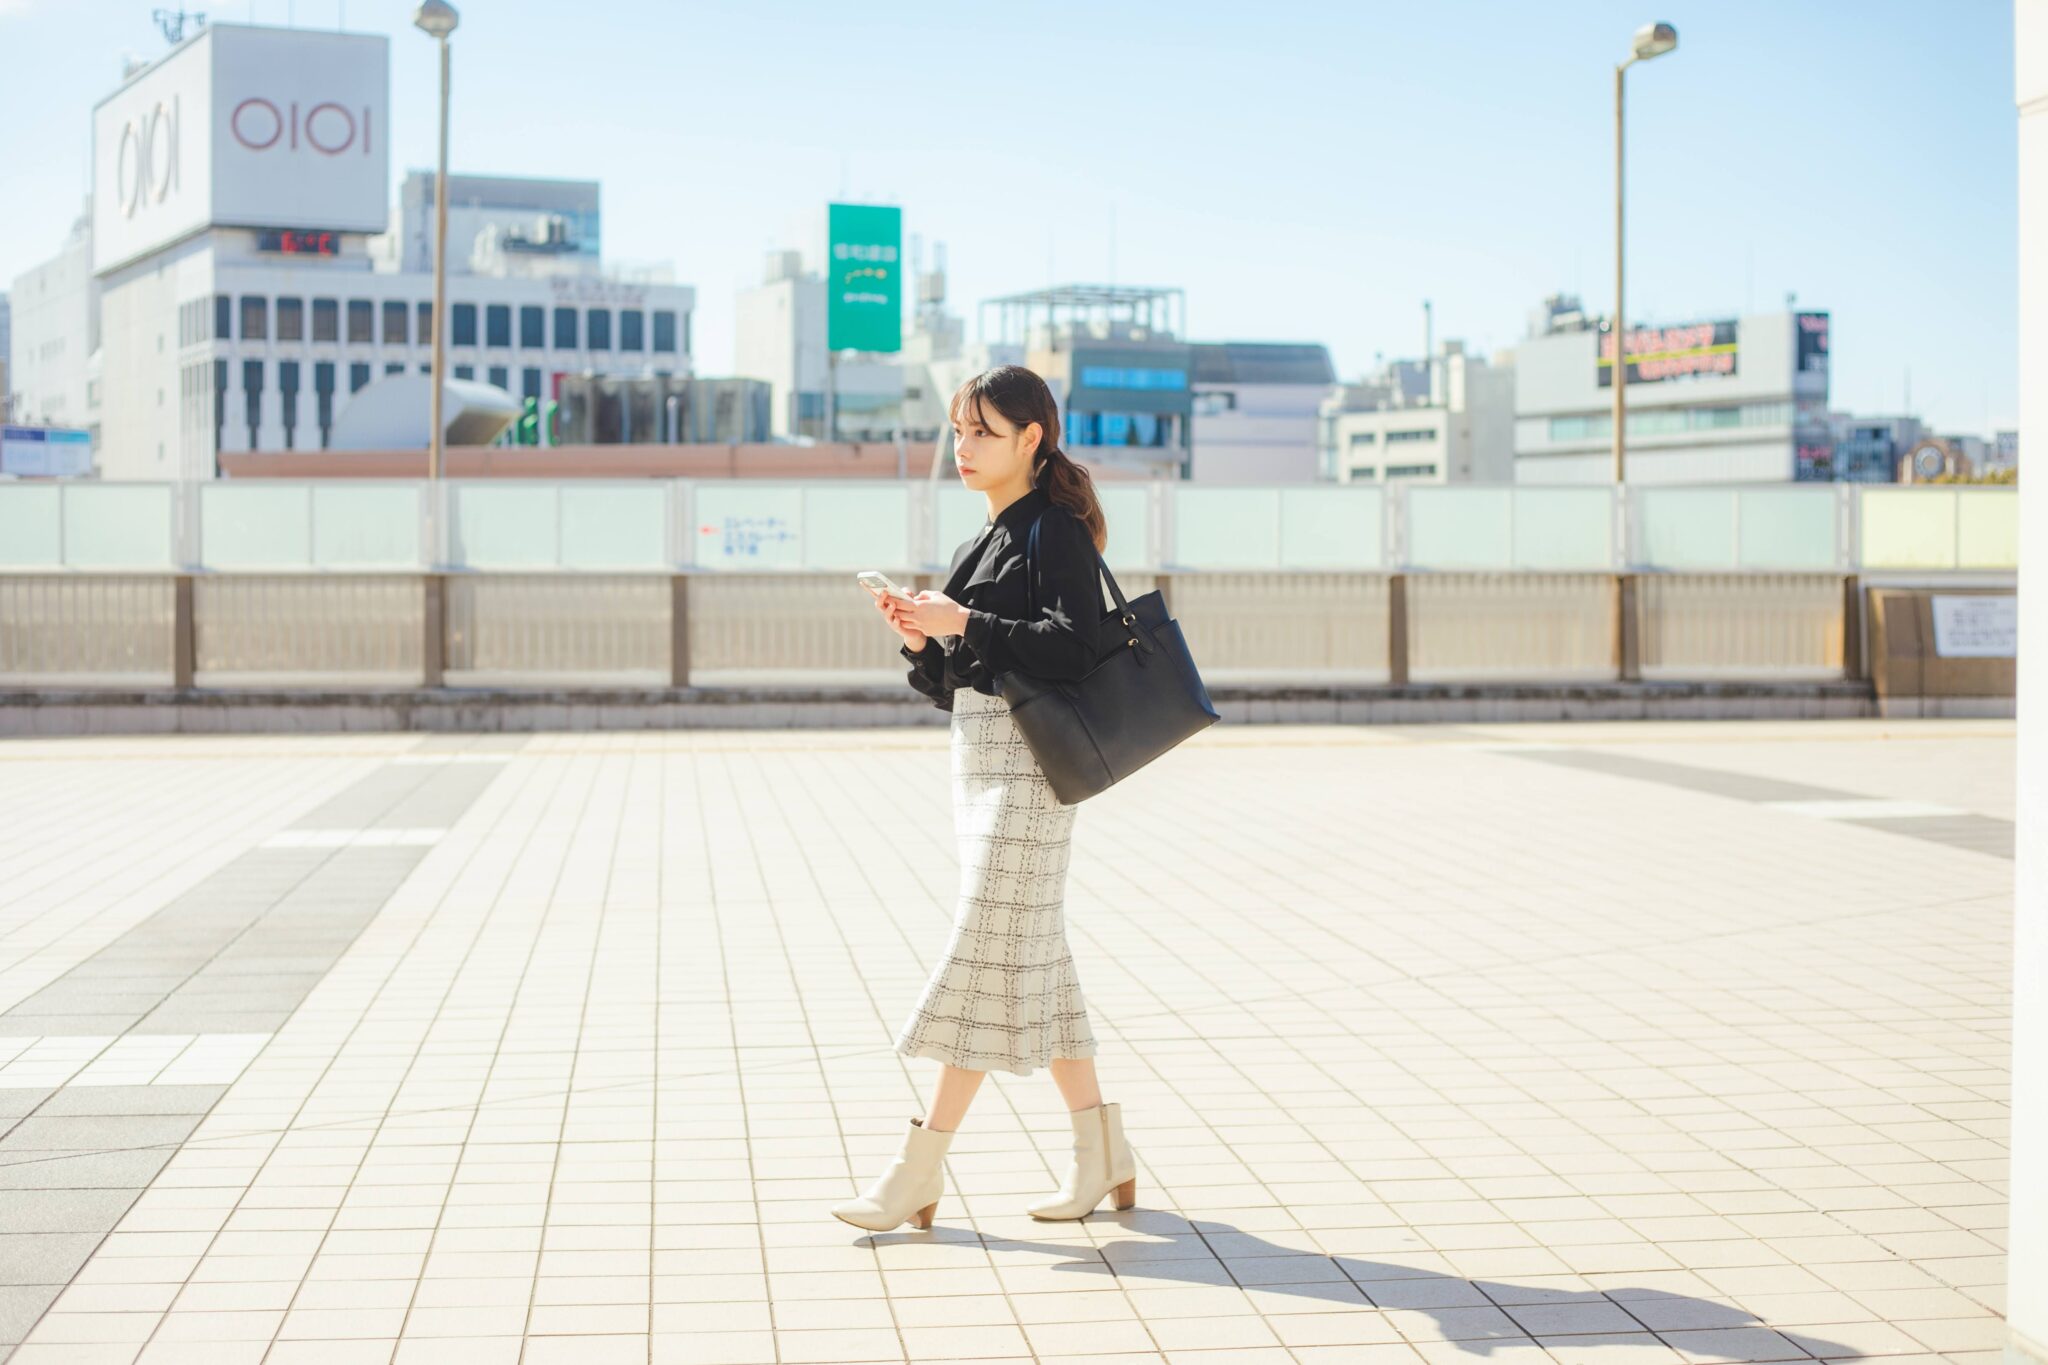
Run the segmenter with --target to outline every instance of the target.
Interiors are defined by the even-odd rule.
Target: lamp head
[[[1632,43],[1632,55],[1635,60],[1645,60],[1660,56],[1675,49],[1678,42],[1677,31],[1672,25],[1660,22],[1642,26],[1634,35]]]
[[[446,39],[459,25],[459,15],[455,8],[444,0],[424,0],[417,7],[413,16],[413,25],[437,39]]]

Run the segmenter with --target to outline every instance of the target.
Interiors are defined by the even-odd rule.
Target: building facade
[[[50,259],[14,279],[9,296],[8,388],[14,421],[96,430],[99,426],[94,364],[98,345],[98,287],[92,271],[91,205],[89,199],[79,217],[73,222],[61,249]]]
[[[381,36],[214,24],[138,70],[94,109],[94,208],[85,241],[97,297],[88,326],[65,325],[96,371],[97,465],[104,478],[214,478],[222,451],[324,449],[339,413],[354,395],[387,376],[427,371],[433,338],[432,273],[417,260],[423,176],[414,173],[395,215],[388,196],[388,41]],[[457,176],[469,203],[449,239],[447,354],[451,377],[488,383],[520,399],[545,400],[565,374],[688,374],[692,291],[660,277],[608,275],[581,233],[597,231],[595,186],[585,183]]]
[[[1629,329],[1627,337],[1627,479],[1644,483],[1770,482],[1836,479],[1828,414],[1829,315],[1816,312],[1780,312]],[[1594,483],[1611,481],[1612,335],[1572,308],[1551,313],[1547,330],[1515,347],[1515,478],[1528,483]]]
[[[1866,416],[1834,412],[1829,418],[1833,451],[1833,467],[1836,477],[1841,481],[1882,483],[1895,481],[1899,459],[1924,435],[1925,428],[1918,418],[1907,416]]]
[[[1461,342],[1447,341],[1433,361],[1396,360],[1362,383],[1338,386],[1321,407],[1318,468],[1320,476],[1340,482],[1421,483],[1504,483],[1514,480],[1515,377],[1512,368],[1466,353]]]

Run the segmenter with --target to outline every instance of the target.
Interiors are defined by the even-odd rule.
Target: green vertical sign
[[[893,353],[901,350],[901,210],[895,207],[830,203],[829,207],[827,276],[829,349]]]

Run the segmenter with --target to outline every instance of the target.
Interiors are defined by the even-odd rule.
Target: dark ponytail
[[[1106,521],[1090,475],[1058,446],[1062,428],[1056,402],[1044,380],[1034,372],[1014,364],[989,369],[964,382],[949,404],[951,416],[957,421],[964,415],[980,418],[986,408],[993,408],[1017,431],[1034,422],[1040,425],[1041,438],[1033,458],[1032,483],[1081,521],[1099,551],[1107,545]]]

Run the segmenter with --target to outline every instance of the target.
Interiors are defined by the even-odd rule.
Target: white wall
[[[1191,477],[1200,482],[1293,484],[1317,482],[1319,475],[1319,405],[1328,393],[1328,385],[1228,384],[1195,385],[1195,410],[1191,431]],[[1203,393],[1231,393],[1236,406],[1207,414],[1201,410]]]
[[[779,279],[741,292],[737,302],[734,373],[738,377],[761,379],[772,385],[770,433],[778,437],[791,436],[792,395],[797,392],[823,392],[825,384],[825,284],[818,276]]]
[[[2019,598],[2021,616],[2018,707],[2015,993],[2010,1241],[2008,1269],[2008,1361],[2048,1361],[2048,559],[2040,552],[2048,543],[2048,482],[2036,476],[2021,486],[2021,542],[2036,547],[2021,560]],[[2028,449],[2048,449],[2048,254],[2048,0],[2015,0],[2016,97],[2019,105],[2019,372],[2030,380],[2021,384],[2021,441]]]
[[[86,428],[93,419],[89,406],[89,348],[98,291],[92,276],[92,244],[89,228],[82,226],[57,255],[13,280],[10,293],[11,327],[8,385],[21,399],[12,421]]]
[[[102,477],[112,479],[205,479],[215,475],[210,449],[187,449],[180,411],[178,306],[186,300],[204,297],[211,309],[213,262],[204,238],[194,238],[101,277],[100,316],[102,343],[100,442],[96,460]]]
[[[1650,443],[1657,438],[1631,438],[1626,453],[1626,476],[1629,484],[1727,483],[1782,483],[1791,479],[1790,439],[1660,448]],[[1600,450],[1568,455],[1518,456],[1514,463],[1513,481],[1524,484],[1607,484],[1612,482],[1612,452],[1604,446]]]

